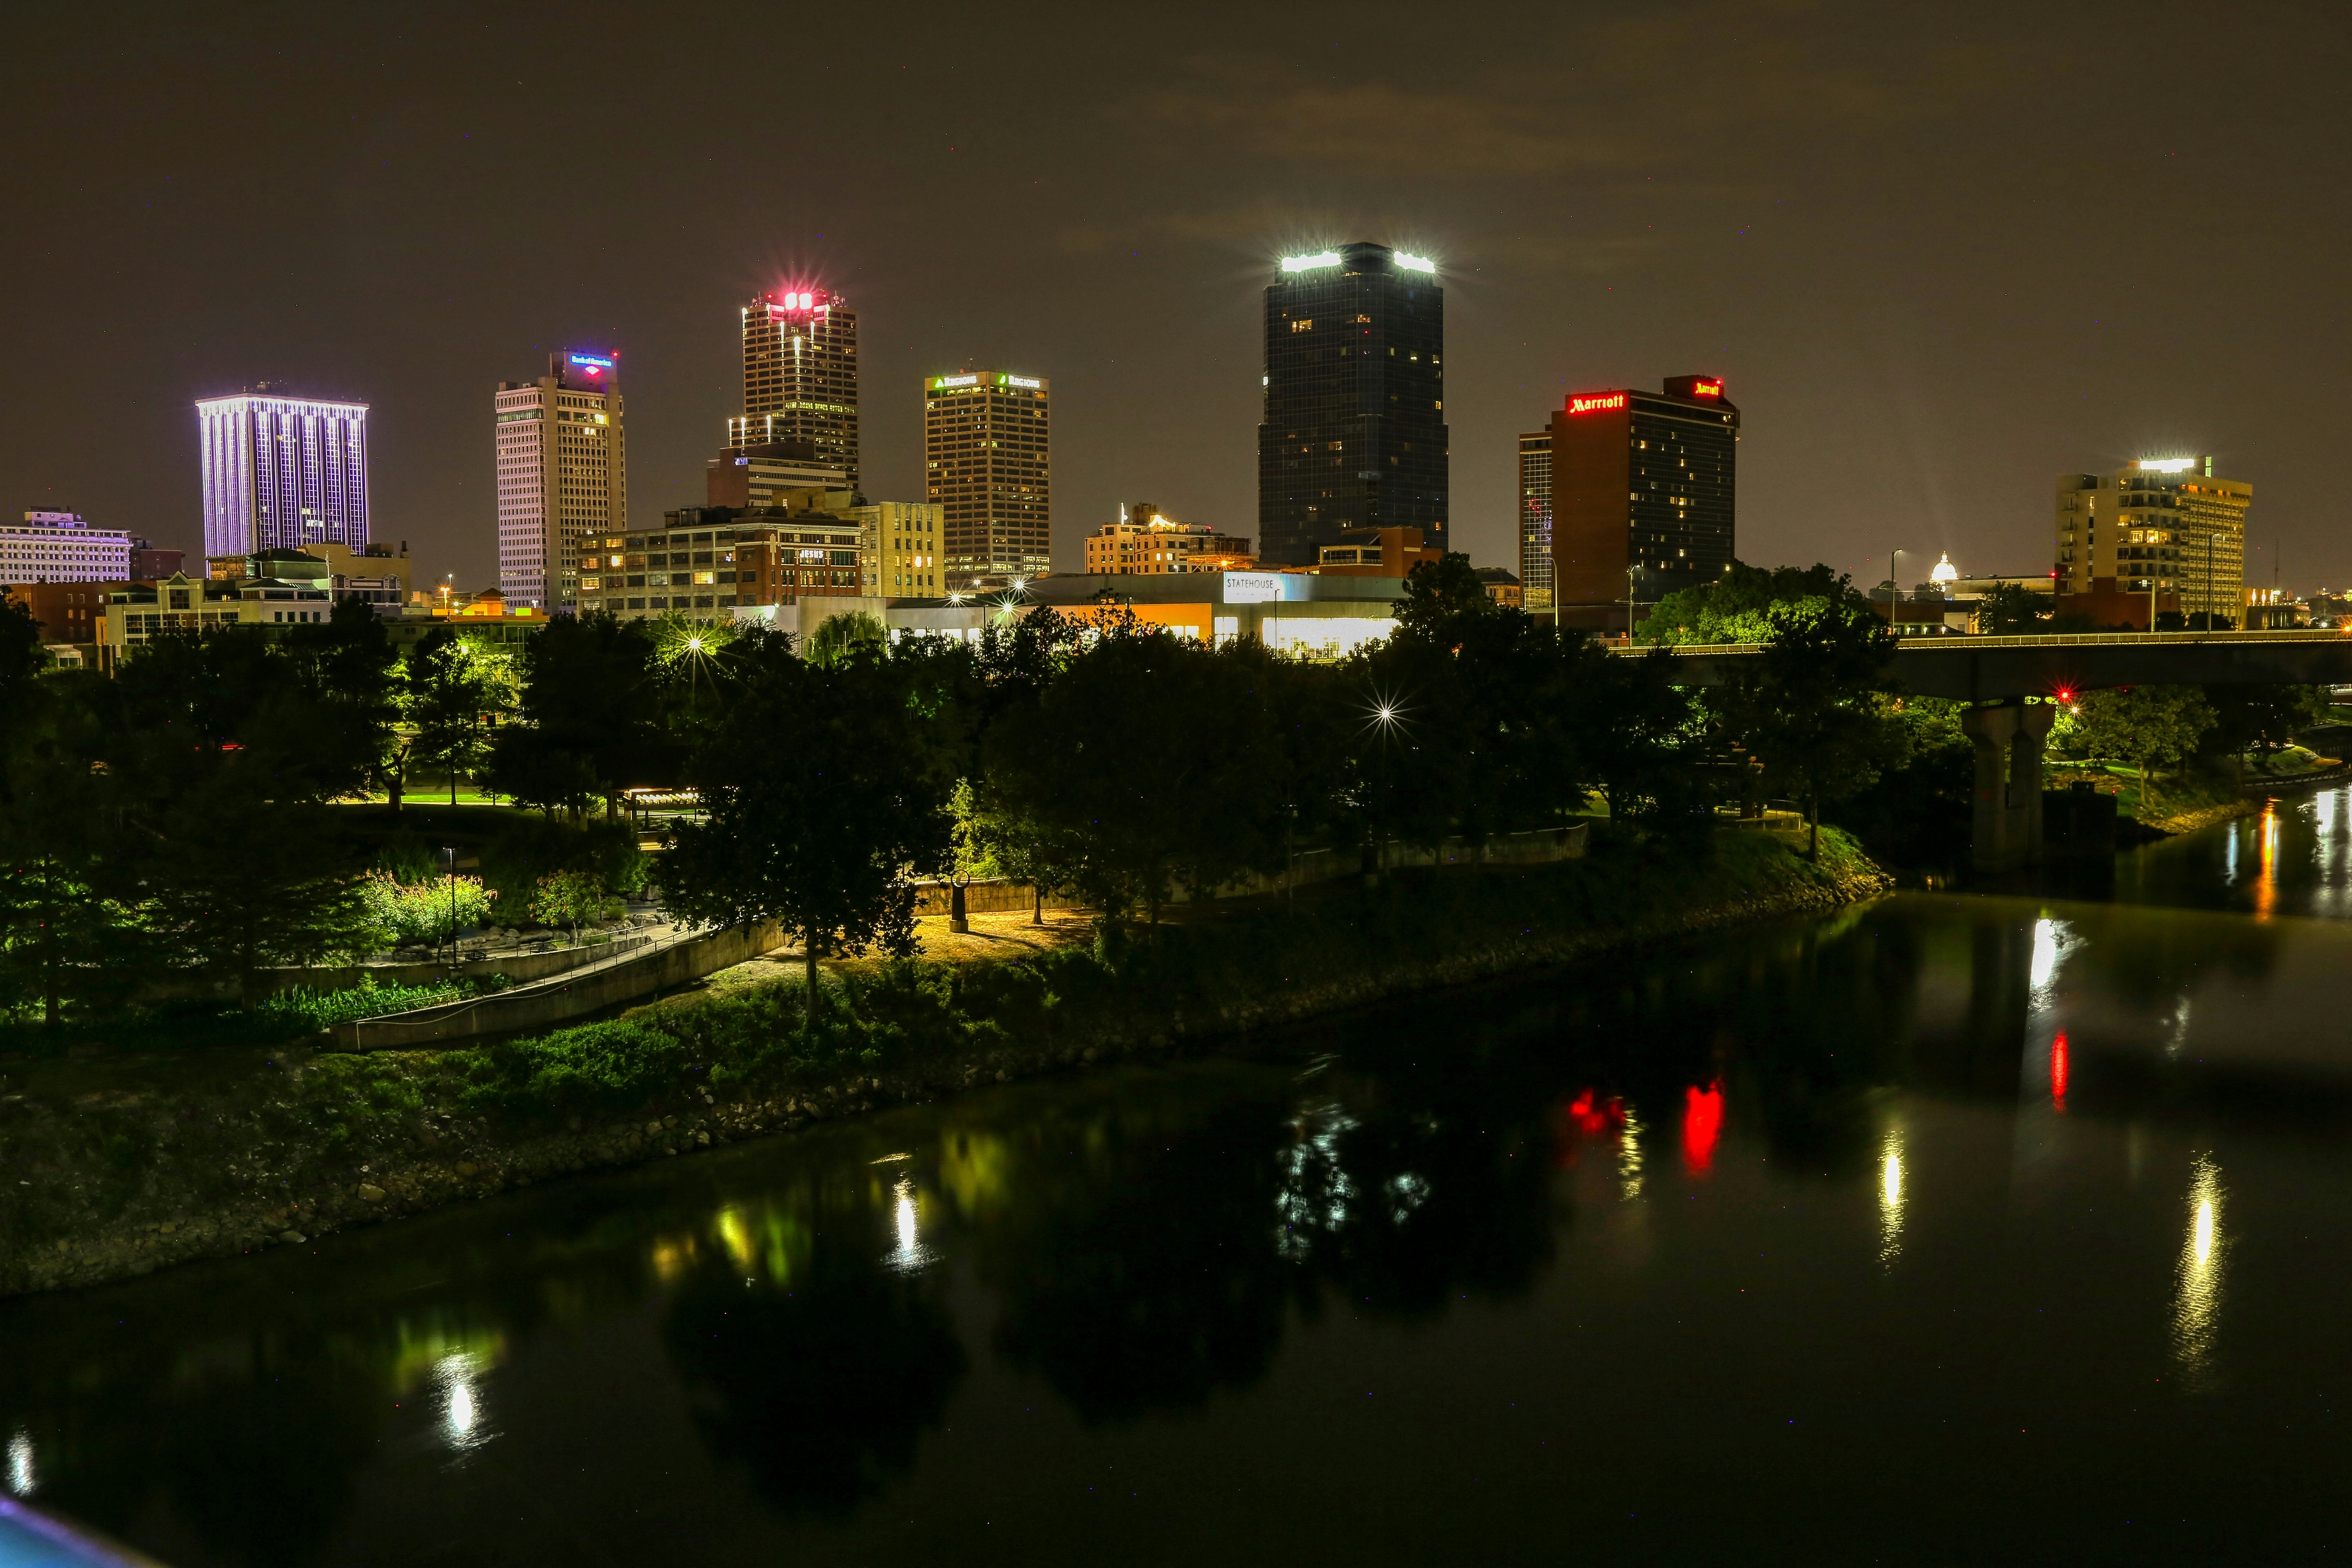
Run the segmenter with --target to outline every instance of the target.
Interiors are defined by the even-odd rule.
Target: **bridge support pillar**
[[[2054,705],[2010,698],[1997,704],[1969,708],[1963,715],[1963,727],[1975,747],[1975,778],[1971,865],[1979,871],[1996,871],[2038,863],[2042,859],[2042,758],[2044,741],[2055,720]]]

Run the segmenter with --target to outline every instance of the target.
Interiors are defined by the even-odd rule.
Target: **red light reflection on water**
[[[1721,1132],[1723,1115],[1723,1094],[1718,1080],[1703,1089],[1694,1086],[1686,1089],[1683,1131],[1683,1149],[1686,1166],[1693,1172],[1704,1172],[1711,1168],[1714,1152]]]
[[[2054,1036],[2050,1049],[2049,1062],[2051,1089],[2053,1109],[2059,1113],[2064,1113],[2069,1074],[2069,1048],[2067,1036],[2062,1030]]]
[[[1580,1142],[1622,1131],[1627,1115],[1621,1098],[1613,1096],[1600,1101],[1595,1089],[1588,1088],[1572,1100],[1559,1107],[1554,1114],[1555,1163],[1562,1167],[1573,1165]]]

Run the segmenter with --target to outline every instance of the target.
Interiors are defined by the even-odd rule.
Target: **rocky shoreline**
[[[1144,1016],[1040,1049],[1016,1046],[899,1068],[856,1069],[828,1080],[735,1094],[698,1083],[628,1112],[568,1118],[559,1126],[516,1127],[464,1108],[457,1052],[382,1052],[362,1058],[302,1049],[240,1052],[241,1061],[172,1062],[182,1071],[138,1080],[137,1063],[79,1064],[86,1077],[32,1090],[0,1079],[0,1296],[85,1287],[141,1276],[176,1263],[316,1243],[335,1233],[584,1172],[629,1166],[986,1085],[1188,1047],[1419,992],[1498,980],[1748,921],[1831,910],[1892,890],[1892,879],[1857,857],[1843,872],[1650,915],[1632,923],[1470,945],[1408,965],[1238,1000],[1201,1016]]]

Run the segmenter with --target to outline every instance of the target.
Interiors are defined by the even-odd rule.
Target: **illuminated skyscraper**
[[[991,588],[1035,576],[1050,570],[1050,384],[1047,380],[994,370],[926,378],[926,500],[940,508],[946,586],[951,589]]]
[[[814,463],[845,471],[853,493],[860,487],[856,318],[838,296],[826,291],[793,289],[764,294],[741,308],[741,329],[744,382],[744,415],[729,420],[728,447],[740,449],[788,442],[804,445]]]
[[[569,351],[550,354],[548,374],[534,383],[501,383],[495,395],[494,441],[497,466],[499,585],[509,608],[535,607],[552,614],[579,608],[580,540],[625,529],[627,524],[625,451],[616,356]]]
[[[208,557],[332,542],[360,550],[369,542],[365,404],[288,397],[281,386],[265,382],[234,395],[197,402],[205,552]]]
[[[1550,609],[1553,604],[1552,564],[1551,435],[1549,429],[1518,436],[1520,577],[1525,609]]]
[[[1431,547],[1447,548],[1449,509],[1449,433],[1444,418],[1444,297],[1431,260],[1377,244],[1358,243],[1281,261],[1278,279],[1265,289],[1264,416],[1259,431],[1259,555],[1267,564],[1314,564],[1318,548],[1353,529],[1417,526]]]
[[[1658,395],[1625,388],[1571,395],[1553,416],[1550,431],[1551,566],[1553,604],[1563,626],[1614,630],[1626,624],[1628,599],[1643,610],[1672,592],[1714,581],[1733,559],[1739,410],[1727,399],[1721,379],[1692,375],[1668,378]]]

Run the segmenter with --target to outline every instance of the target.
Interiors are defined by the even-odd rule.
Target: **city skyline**
[[[2248,576],[2267,585],[2275,542],[2301,586],[2352,579],[2352,543],[2336,528],[2325,405],[2298,390],[2345,334],[2330,272],[2350,219],[2309,196],[2345,159],[2324,55],[2261,17],[2167,6],[2039,12],[1955,42],[1929,19],[1832,5],[1782,15],[1703,5],[1653,17],[1531,17],[1513,57],[1584,58],[1576,85],[1496,58],[1483,36],[1439,28],[1420,40],[1410,72],[1370,35],[1344,28],[1309,58],[1236,26],[1171,57],[1127,21],[1086,40],[1050,35],[1027,66],[1074,86],[952,132],[926,116],[794,122],[790,203],[746,202],[742,162],[774,137],[667,110],[741,33],[723,17],[645,18],[548,47],[520,17],[480,16],[455,58],[430,18],[391,37],[357,16],[322,17],[282,54],[257,17],[169,20],[119,38],[76,16],[51,20],[41,76],[7,109],[26,129],[95,119],[106,133],[57,141],[11,192],[27,232],[77,235],[75,247],[18,246],[4,261],[18,355],[0,437],[0,492],[13,508],[56,505],[194,551],[193,400],[263,377],[373,405],[374,531],[409,539],[435,577],[492,581],[494,472],[480,447],[477,388],[514,375],[517,354],[598,341],[627,345],[631,367],[633,518],[698,501],[702,468],[741,408],[740,303],[795,283],[854,299],[860,319],[862,485],[870,496],[921,493],[920,376],[975,362],[1046,367],[1058,388],[1055,556],[1075,564],[1084,533],[1131,495],[1253,531],[1262,285],[1275,259],[1372,235],[1435,258],[1447,289],[1454,542],[1483,563],[1516,559],[1516,441],[1572,388],[1650,384],[1667,369],[1727,376],[1751,414],[1741,479],[1742,552],[1883,577],[1887,496],[1903,497],[1900,546],[1999,572],[2047,563],[2051,477],[2192,449],[2261,485]],[[2205,104],[2194,135],[2056,115],[2065,61],[2096,56],[2126,16],[2137,48],[2221,48],[2265,90]],[[903,34],[861,16],[843,21],[841,82],[933,90],[1004,66],[1015,51],[976,22]],[[2122,233],[2154,190],[2234,214],[2191,246],[2056,246],[2051,226]],[[583,79],[616,83],[599,137],[617,159],[572,159],[548,143],[538,92]],[[260,289],[256,240],[289,190],[320,190],[315,242]],[[225,153],[291,117],[307,127],[268,180]],[[82,256],[123,257],[146,303],[125,310],[123,279]],[[1675,38],[1673,82],[1643,63]],[[570,238],[562,269],[543,265],[550,235]],[[2165,374],[2114,374],[2161,350]]]

